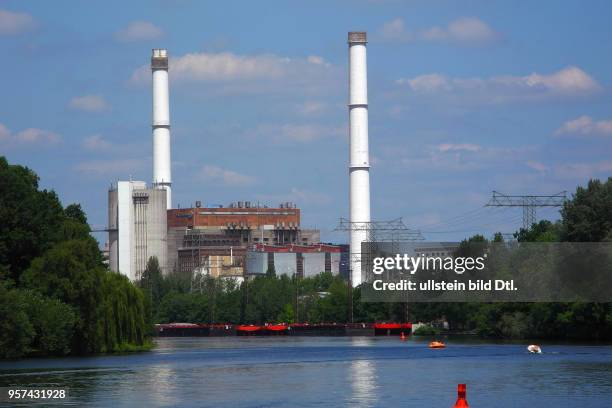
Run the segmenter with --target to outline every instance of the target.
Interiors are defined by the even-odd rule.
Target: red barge
[[[412,323],[405,323],[383,322],[381,323],[324,323],[312,324],[306,323],[284,324],[273,324],[269,323],[261,325],[205,324],[181,323],[156,324],[156,331],[159,337],[183,337],[187,336],[194,337],[233,336],[268,336],[277,335],[300,336],[371,336],[410,335],[412,330]]]
[[[375,335],[401,335],[402,333],[405,335],[409,335],[412,330],[412,323],[375,323],[374,326]]]

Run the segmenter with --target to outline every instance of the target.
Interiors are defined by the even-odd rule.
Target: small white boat
[[[540,346],[532,344],[527,347],[527,349],[530,353],[541,354],[542,352]]]

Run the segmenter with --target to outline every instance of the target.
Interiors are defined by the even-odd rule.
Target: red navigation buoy
[[[402,340],[406,340],[406,336],[404,332],[402,331],[400,335],[400,339]]]
[[[466,399],[466,384],[458,384],[457,393],[457,400],[453,408],[469,408],[469,405]]]

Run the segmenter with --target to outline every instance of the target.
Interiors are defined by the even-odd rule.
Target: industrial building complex
[[[169,69],[167,49],[153,49],[151,60],[152,82],[153,182],[151,188],[143,181],[119,181],[110,188],[108,195],[109,264],[111,269],[126,275],[132,280],[140,279],[150,257],[157,257],[163,274],[173,273],[198,274],[241,280],[248,276],[254,276],[272,271],[279,274],[310,276],[326,271],[336,274],[348,274],[348,247],[321,244],[319,230],[301,228],[301,212],[295,203],[285,202],[274,208],[248,201],[238,201],[225,206],[203,207],[198,200],[193,208],[172,208],[171,187],[171,147],[168,73]]]
[[[380,237],[372,234],[373,229],[390,230],[397,236],[398,225],[383,227],[370,219],[370,200],[366,45],[367,37],[365,32],[348,32],[349,60],[349,180],[350,184],[349,205],[350,219],[346,223],[351,245],[322,244],[319,230],[301,228],[301,211],[295,203],[285,202],[273,207],[249,201],[237,201],[224,206],[202,206],[199,200],[190,208],[173,208],[171,192],[171,128],[169,102],[169,66],[167,49],[153,49],[151,58],[152,92],[153,180],[150,188],[142,181],[118,181],[108,192],[109,263],[111,270],[121,272],[133,280],[140,279],[149,259],[156,256],[163,274],[175,272],[192,276],[196,274],[229,278],[238,280],[271,272],[293,276],[308,277],[324,272],[345,276],[353,286],[358,286],[363,280],[362,267],[361,244],[366,241],[380,241]]]

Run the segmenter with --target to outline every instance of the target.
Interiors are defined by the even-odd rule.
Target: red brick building
[[[252,204],[247,201],[230,204],[228,207],[201,207],[197,205],[192,208],[167,210],[169,269],[184,272],[196,270],[205,264],[210,255],[221,256],[231,256],[235,265],[227,265],[232,268],[244,266],[244,259],[249,245],[257,244],[280,245],[312,245],[320,242],[320,232],[314,229],[301,229],[300,209],[291,203],[283,203],[275,208]]]

